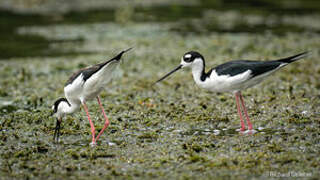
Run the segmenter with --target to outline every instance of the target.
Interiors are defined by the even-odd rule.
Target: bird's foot
[[[94,141],[92,141],[90,144],[91,147],[94,147],[98,144]]]

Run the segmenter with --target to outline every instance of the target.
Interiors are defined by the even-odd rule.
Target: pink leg
[[[97,141],[99,138],[107,127],[109,126],[109,121],[106,115],[103,107],[100,101],[100,99],[98,95],[97,100],[101,109],[103,115],[105,119],[105,123],[103,128],[98,135],[96,139]]]
[[[95,144],[96,140],[95,139],[95,129],[94,125],[91,120],[88,110],[88,109],[85,103],[83,101],[83,106],[86,112],[91,128],[92,136],[92,144]]]
[[[252,125],[249,118],[246,107],[245,108],[245,104],[243,98],[241,94],[241,92],[239,93],[242,106],[244,112],[246,117],[248,128],[248,130],[252,130]]]
[[[239,98],[239,94],[241,94],[237,92],[235,95],[236,97],[237,108],[241,123],[241,127],[240,131],[244,131],[245,130],[245,126],[241,111],[240,107]]]

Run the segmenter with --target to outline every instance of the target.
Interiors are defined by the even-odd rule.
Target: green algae
[[[171,22],[163,22],[95,23],[89,22],[78,24],[38,24],[23,27],[24,35],[35,35],[48,40],[66,41],[55,45],[56,51],[77,52],[71,56],[60,55],[29,57],[10,56],[10,60],[0,61],[0,92],[0,156],[0,174],[2,178],[28,179],[61,179],[67,177],[71,179],[165,179],[196,179],[229,178],[238,179],[259,178],[263,179],[276,178],[271,176],[273,172],[285,174],[289,172],[307,173],[306,178],[319,177],[319,144],[320,136],[319,131],[320,115],[319,84],[320,74],[319,57],[320,37],[316,31],[309,31],[311,26],[298,31],[288,31],[280,36],[271,32],[251,33],[223,33],[210,30],[203,33],[177,33],[174,29],[178,26]],[[200,51],[206,58],[208,66],[213,66],[231,59],[273,59],[291,55],[307,50],[312,51],[312,56],[287,66],[258,86],[243,92],[254,127],[258,132],[252,135],[241,135],[235,130],[240,127],[233,95],[227,93],[215,94],[202,90],[195,86],[189,70],[183,70],[162,83],[151,86],[162,75],[178,65],[182,54],[191,49]],[[111,123],[95,148],[90,147],[90,126],[83,110],[67,117],[62,124],[60,143],[54,143],[52,137],[54,132],[55,120],[50,114],[52,104],[56,98],[63,96],[63,85],[69,75],[77,69],[108,59],[118,52],[134,45],[134,50],[125,56],[116,78],[101,95],[106,111]],[[88,106],[98,132],[103,126],[103,117],[96,102],[89,102]],[[313,16],[305,15],[306,19],[314,20]],[[64,32],[71,32],[66,36],[60,36]],[[81,41],[71,41],[80,37]],[[207,19],[200,22],[206,23]]]

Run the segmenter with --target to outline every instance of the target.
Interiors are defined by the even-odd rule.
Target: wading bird
[[[57,118],[55,131],[54,134],[54,140],[59,141],[60,131],[60,126],[62,119],[66,114],[70,114],[76,112],[82,104],[85,111],[89,121],[91,127],[92,139],[91,145],[95,145],[97,141],[109,124],[109,121],[106,115],[98,94],[104,89],[111,79],[112,75],[116,68],[120,63],[121,58],[124,53],[132,49],[130,48],[126,50],[121,52],[116,56],[109,60],[93,66],[86,68],[80,70],[72,75],[66,83],[64,87],[65,98],[61,98],[57,99],[52,107],[53,113]],[[88,101],[96,98],[106,122],[97,137],[95,135],[95,128],[93,123],[90,117],[86,103]]]
[[[235,94],[237,109],[240,119],[241,126],[240,130],[242,133],[245,129],[245,126],[241,110],[241,106],[245,115],[249,132],[253,130],[241,92],[243,90],[251,87],[259,83],[276,71],[292,62],[296,61],[307,56],[308,52],[304,52],[296,55],[281,59],[269,61],[243,60],[236,60],[227,62],[223,64],[217,66],[213,68],[207,72],[205,72],[205,60],[203,56],[199,53],[195,51],[191,51],[184,54],[181,61],[180,65],[173,70],[154,83],[157,83],[163,80],[170,75],[180,69],[187,67],[191,67],[194,81],[201,88],[207,89],[212,92],[231,92]]]

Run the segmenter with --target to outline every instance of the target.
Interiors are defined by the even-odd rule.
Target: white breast
[[[245,82],[249,79],[251,78],[251,70],[248,70],[240,74],[234,76],[226,75],[218,75],[215,70],[213,70],[209,78],[208,78],[204,81],[196,81],[197,85],[198,85],[202,88],[207,89],[210,91],[215,92],[222,92],[237,91],[242,89],[245,88],[246,84]]]

